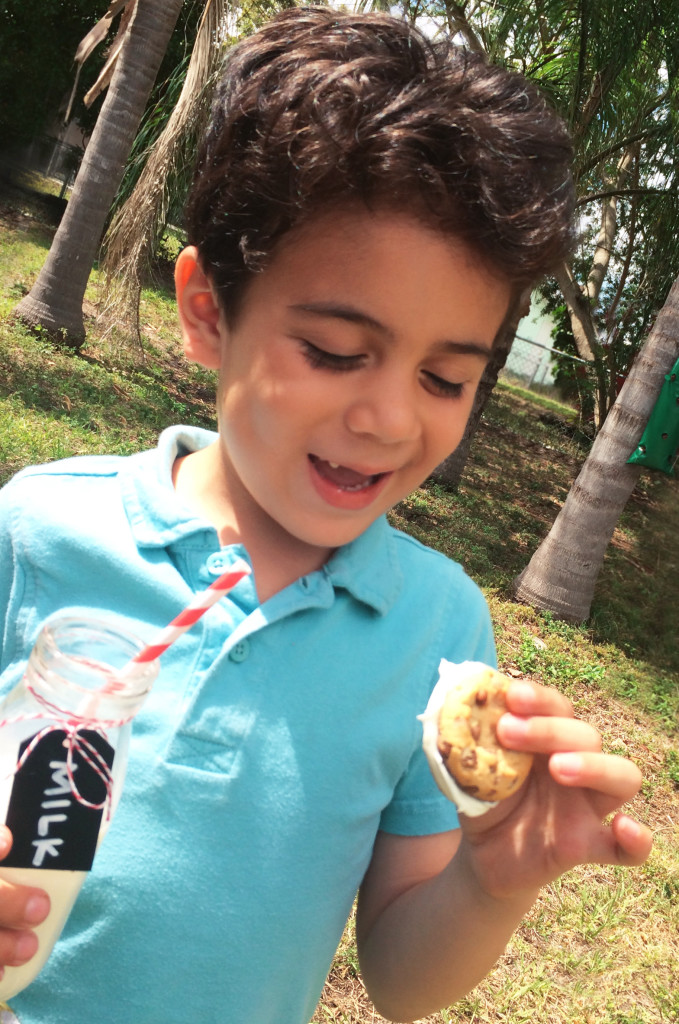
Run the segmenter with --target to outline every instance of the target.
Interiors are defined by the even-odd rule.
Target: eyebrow
[[[289,307],[292,311],[306,313],[323,318],[337,319],[353,324],[357,324],[374,330],[386,337],[393,338],[394,334],[393,330],[373,317],[353,307],[329,302],[314,302],[310,303],[293,304]],[[444,350],[463,355],[476,355],[486,360],[490,358],[493,352],[493,346],[487,346],[478,342],[445,340],[441,346]]]
[[[371,316],[353,307],[329,302],[295,304],[290,307],[294,311],[306,313],[326,318],[338,319],[370,328],[384,335],[393,337],[393,331],[385,325]]]

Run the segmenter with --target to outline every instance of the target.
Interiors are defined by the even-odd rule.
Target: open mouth
[[[345,492],[352,493],[362,492],[373,486],[388,474],[384,473],[372,474],[363,474],[351,468],[321,459],[314,455],[310,454],[309,459],[318,475],[324,480],[335,487]]]

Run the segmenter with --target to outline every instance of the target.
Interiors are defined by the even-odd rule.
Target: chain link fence
[[[21,145],[17,144],[7,146],[0,157],[0,167],[4,176],[10,180],[23,185],[31,185],[26,176],[32,173],[48,179],[54,183],[56,191],[62,199],[75,180],[83,155],[83,149],[47,135],[40,135],[35,137],[28,143]]]
[[[579,404],[581,386],[585,387],[593,371],[592,365],[585,360],[539,342],[517,335],[514,341],[505,366],[498,377],[501,381],[564,401],[575,406]],[[562,387],[555,373],[556,368],[555,355],[567,361],[571,371],[568,376],[572,386],[566,388]]]

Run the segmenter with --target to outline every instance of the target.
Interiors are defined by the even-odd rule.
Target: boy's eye
[[[423,375],[426,380],[426,387],[433,393],[442,397],[455,398],[459,398],[462,394],[464,387],[464,382],[453,382],[440,377],[428,371],[423,371]]]
[[[362,364],[365,358],[364,354],[350,355],[342,355],[325,350],[303,339],[300,339],[303,354],[309,363],[315,368],[322,368],[341,372],[353,370]]]

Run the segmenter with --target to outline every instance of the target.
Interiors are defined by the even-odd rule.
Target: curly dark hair
[[[573,244],[572,144],[563,123],[529,82],[446,40],[433,42],[411,25],[388,15],[340,13],[329,8],[288,9],[231,50],[215,98],[210,124],[200,149],[187,209],[188,241],[197,246],[204,266],[216,285],[226,316],[233,316],[250,276],[264,267],[283,235],[322,212],[348,204],[410,212],[434,229],[462,239],[519,292],[541,278],[565,258]]]

